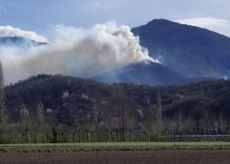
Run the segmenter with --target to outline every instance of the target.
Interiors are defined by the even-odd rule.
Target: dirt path
[[[218,150],[214,151],[206,150],[208,151],[198,150],[197,151],[191,150],[189,151],[175,150],[172,151],[133,151],[125,152],[121,151],[109,152],[82,152],[60,153],[0,153],[0,164],[27,164],[25,163],[32,164],[46,164],[50,163],[55,164],[115,164],[230,164],[230,150]]]

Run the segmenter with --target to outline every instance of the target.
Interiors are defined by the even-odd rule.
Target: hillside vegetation
[[[230,38],[220,34],[201,28],[177,23],[162,19],[155,19],[144,25],[132,29],[133,33],[140,38],[140,44],[144,47],[148,48],[150,56],[157,58],[164,64],[182,74],[188,77],[223,77],[224,75],[229,76],[230,64]]]
[[[161,19],[152,21],[145,25],[132,29],[133,33],[139,36],[141,45],[147,47],[151,56],[159,59],[161,63],[151,63],[147,64],[137,63],[92,78],[92,80],[68,76],[40,74],[7,86],[3,89],[3,74],[1,74],[1,101],[5,100],[5,104],[1,106],[1,120],[0,143],[59,142],[94,142],[111,141],[115,142],[124,141],[192,141],[202,140],[203,135],[208,135],[204,140],[220,141],[218,140],[229,141],[224,135],[230,134],[230,82],[228,77],[230,58],[229,38],[224,36],[204,29],[180,24]],[[13,37],[8,39],[21,42],[21,37]],[[110,82],[109,84],[94,81]],[[225,80],[217,80],[225,76]],[[215,138],[208,138],[211,134]],[[180,86],[174,84],[185,84]]]
[[[153,141],[164,132],[164,134],[228,134],[229,120],[230,82],[222,80],[218,81],[207,81],[181,86],[155,87],[144,84],[138,85],[125,83],[121,84],[106,84],[84,79],[67,76],[57,75],[38,75],[9,86],[5,87],[7,123],[16,126],[22,126],[29,131],[38,131],[39,127],[43,132],[50,128],[58,127],[62,129],[66,126],[76,132],[80,132],[84,131],[91,132],[100,131],[100,135],[108,132],[119,132],[121,138],[115,141],[126,140],[125,134],[133,129],[138,129],[152,136],[151,141]],[[44,125],[48,126],[42,130]],[[20,134],[20,129],[16,129]]]

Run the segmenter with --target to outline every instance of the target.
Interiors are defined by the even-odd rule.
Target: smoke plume
[[[15,36],[19,36],[31,39],[32,40],[39,42],[47,42],[47,39],[44,37],[39,35],[33,31],[24,31],[18,28],[14,28],[11,26],[0,26],[0,37],[9,37],[9,36],[13,37]]]
[[[118,26],[113,22],[105,24],[98,24],[88,30],[78,29],[71,27],[67,27],[60,25],[56,27],[51,43],[45,45],[33,47],[25,49],[14,47],[6,47],[0,48],[0,57],[2,61],[4,70],[6,84],[16,82],[34,75],[45,73],[46,74],[59,74],[70,75],[88,78],[114,69],[138,62],[158,62],[149,57],[147,51],[142,52],[142,48],[139,44],[139,39],[132,34],[129,27],[125,26]]]

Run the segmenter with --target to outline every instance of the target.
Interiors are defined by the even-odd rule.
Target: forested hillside
[[[133,33],[140,38],[140,44],[144,47],[148,48],[150,57],[157,58],[164,64],[178,72],[188,77],[223,77],[224,75],[229,76],[230,66],[230,38],[220,34],[201,28],[177,23],[162,19],[155,19],[144,25],[132,29]]]
[[[193,129],[207,124],[201,122],[206,119],[215,120],[222,118],[228,121],[230,114],[230,107],[229,103],[230,99],[230,82],[222,80],[218,81],[207,81],[181,86],[155,87],[144,84],[138,85],[125,83],[121,84],[106,84],[84,79],[67,76],[57,75],[38,75],[9,86],[5,87],[6,102],[6,106],[9,124],[14,122],[31,124],[30,120],[33,122],[40,120],[48,119],[53,126],[63,124],[70,127],[90,129],[95,126],[106,127],[109,129],[119,128],[132,129],[137,128],[148,129],[152,121],[160,120],[165,123],[173,119],[178,119],[179,115],[184,122],[189,118],[193,120]]]
[[[154,20],[145,25],[132,29],[133,33],[139,36],[141,45],[148,48],[150,56],[159,59],[161,63],[148,63],[150,64],[137,63],[120,68],[92,78],[93,80],[61,75],[52,75],[40,74],[7,86],[5,88],[5,102],[2,114],[2,124],[1,128],[6,132],[11,134],[12,132],[21,134],[25,132],[28,138],[27,132],[42,132],[42,142],[46,141],[43,136],[46,132],[46,139],[50,142],[57,142],[57,133],[62,134],[62,142],[64,142],[64,131],[69,134],[73,134],[78,133],[80,138],[80,134],[87,136],[81,141],[89,141],[89,133],[96,143],[96,141],[124,141],[128,140],[126,134],[130,134],[133,129],[137,130],[143,134],[141,141],[159,141],[160,136],[181,134],[179,135],[206,134],[210,135],[217,134],[230,134],[230,83],[229,79],[230,47],[229,49],[230,42],[229,38],[207,30],[195,27],[175,23],[165,20]],[[0,43],[5,46],[18,45],[22,44],[28,46],[32,44],[40,45],[44,43],[37,43],[29,41],[19,37],[10,37],[8,38],[1,38]],[[94,81],[110,82],[109,84]],[[226,80],[218,80],[219,77]]]

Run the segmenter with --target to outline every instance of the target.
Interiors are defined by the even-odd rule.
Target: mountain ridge
[[[160,60],[160,64],[151,64],[148,66],[143,67],[138,63],[134,64],[93,77],[91,78],[99,81],[113,83],[115,82],[120,83],[134,83],[138,84],[143,83],[147,83],[153,85],[180,85],[201,80],[206,79],[216,79],[230,76],[230,45],[230,38],[208,30],[193,26],[185,25],[162,19],[154,19],[146,24],[135,28],[131,29],[135,36],[139,36],[140,45],[148,49],[150,57]],[[0,39],[0,45],[17,46],[27,46],[25,47],[47,44],[38,42],[22,37],[4,37]]]
[[[48,43],[42,42],[37,42],[33,40],[23,37],[17,36],[12,37],[8,36],[10,37],[0,37],[0,47],[3,46],[9,46],[24,47],[37,46],[41,45],[45,45]]]
[[[230,45],[230,38],[220,34],[202,28],[181,24],[174,22],[162,19],[155,19],[144,25],[133,28],[131,31],[137,36],[139,36],[141,46],[148,48],[150,57],[157,58],[164,64],[172,68],[176,71],[181,73],[186,76],[191,77],[222,77],[229,74],[230,67],[228,63],[230,62],[230,47],[227,45]],[[196,66],[198,70],[194,69]]]

